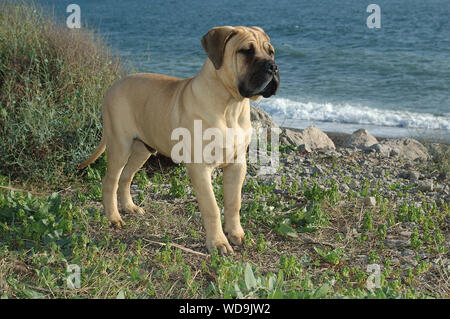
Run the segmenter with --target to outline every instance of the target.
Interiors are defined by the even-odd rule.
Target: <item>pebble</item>
[[[356,258],[359,259],[363,259],[361,260],[365,263],[367,263],[368,259],[368,256],[366,255],[357,255]]]
[[[419,180],[420,176],[420,173],[416,171],[409,171],[407,177],[410,181],[414,182],[418,180]]]
[[[395,149],[391,149],[389,156],[392,157],[399,155],[399,152]]]
[[[399,259],[397,258],[392,258],[391,260],[392,264],[397,265],[400,263]]]
[[[401,255],[404,256],[411,256],[411,257],[416,255],[416,253],[412,250],[410,249],[406,249],[402,251]]]
[[[423,180],[418,182],[418,189],[423,192],[429,192],[433,191],[433,181],[431,180]]]
[[[360,187],[360,183],[357,180],[353,179],[352,179],[349,184],[349,185],[352,189],[356,189]]]
[[[401,230],[400,235],[404,237],[408,237],[409,238],[412,234],[412,232],[410,231],[402,231]]]
[[[407,264],[403,264],[401,267],[401,268],[406,269],[410,268],[410,265],[415,266],[419,265],[418,264],[417,259],[416,261],[415,257],[408,256],[404,256],[403,259]]]
[[[441,193],[444,191],[444,185],[438,184],[436,184],[434,188],[436,192]]]
[[[409,242],[405,240],[393,239],[386,239],[385,241],[385,245],[391,248],[395,248],[404,247],[409,245]]]
[[[372,207],[376,206],[376,201],[375,197],[366,197],[363,199],[363,203],[365,206]]]
[[[293,164],[295,161],[293,156],[292,155],[288,155],[290,156],[287,156],[286,161],[288,164]]]
[[[443,182],[449,179],[450,179],[450,172],[442,172],[438,175],[437,179],[438,181]]]
[[[428,253],[420,252],[419,255],[420,259],[427,259],[430,255]]]

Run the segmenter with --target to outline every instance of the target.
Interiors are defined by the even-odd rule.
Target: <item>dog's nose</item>
[[[278,67],[276,63],[272,60],[267,60],[265,63],[265,71],[270,74],[272,75],[278,72]]]

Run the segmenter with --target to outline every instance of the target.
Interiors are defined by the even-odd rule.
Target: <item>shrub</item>
[[[32,3],[6,1],[0,4],[0,174],[16,179],[33,182],[40,181],[53,183],[73,179],[77,163],[85,159],[99,142],[101,133],[101,122],[100,113],[103,96],[105,92],[115,80],[123,74],[118,56],[111,53],[95,32],[82,29],[70,29],[57,23],[54,18],[43,13],[42,8]]]

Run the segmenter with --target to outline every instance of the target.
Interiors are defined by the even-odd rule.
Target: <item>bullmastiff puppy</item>
[[[116,82],[108,91],[105,96],[102,109],[103,123],[103,134],[101,142],[89,159],[79,165],[81,169],[94,161],[107,149],[107,169],[103,181],[103,204],[105,213],[112,225],[120,228],[125,224],[118,211],[117,196],[118,192],[121,207],[127,212],[144,213],[143,209],[134,204],[130,192],[130,186],[134,175],[152,154],[158,152],[170,158],[172,149],[177,142],[172,139],[172,132],[178,128],[185,128],[194,135],[194,122],[201,121],[202,132],[210,128],[221,131],[225,137],[228,129],[237,129],[239,140],[243,141],[245,151],[249,145],[251,134],[250,107],[249,99],[257,100],[261,95],[266,98],[276,94],[280,81],[278,67],[274,60],[274,49],[267,34],[260,27],[225,26],[213,28],[203,36],[201,43],[208,57],[198,75],[185,79],[181,79],[164,75],[147,73],[130,75]],[[228,241],[235,245],[241,245],[245,234],[240,224],[241,190],[246,172],[245,155],[243,161],[233,161],[228,157],[223,161],[186,161],[187,171],[194,189],[206,234],[206,246],[210,252],[215,249],[222,254],[234,252]],[[223,167],[224,231],[221,224],[220,211],[216,202],[211,181],[211,174],[214,168]],[[232,150],[238,150],[235,145]],[[231,159],[237,159],[235,154]]]

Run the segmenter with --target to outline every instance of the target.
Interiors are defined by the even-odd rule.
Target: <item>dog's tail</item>
[[[97,147],[95,151],[93,153],[88,159],[81,163],[77,165],[78,169],[80,169],[84,168],[95,161],[105,150],[106,149],[106,145],[104,136],[103,135],[100,143]]]

